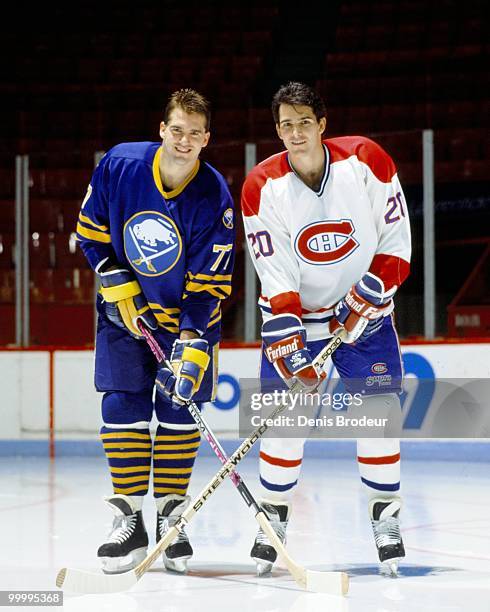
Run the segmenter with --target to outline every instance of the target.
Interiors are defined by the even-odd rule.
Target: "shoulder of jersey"
[[[200,168],[197,176],[201,197],[206,197],[211,201],[223,203],[223,200],[231,199],[229,188],[226,178],[213,166],[204,160],[200,160]]]
[[[156,151],[160,145],[160,143],[144,141],[146,142],[137,142],[121,143],[111,148],[107,153],[105,157],[107,158],[118,159],[141,161],[151,164],[153,160]]]
[[[396,171],[395,163],[382,147],[372,140],[366,137],[360,136],[346,136],[328,139],[324,141],[328,148],[331,156],[331,164],[345,160],[352,156],[356,156],[360,162],[365,163],[371,170],[376,177],[382,182],[390,182]]]
[[[257,165],[250,171],[245,180],[242,190],[242,197],[241,199],[242,209],[245,216],[251,216],[257,214],[260,206],[260,192],[269,179],[276,180],[292,172],[291,168],[287,160],[287,151],[282,151],[264,160]]]

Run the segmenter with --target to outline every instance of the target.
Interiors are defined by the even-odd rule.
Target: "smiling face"
[[[200,153],[201,149],[207,145],[210,135],[209,131],[206,131],[206,118],[204,114],[194,112],[188,113],[177,105],[169,114],[167,122],[161,122],[160,127],[160,135],[162,139],[163,149],[164,154],[174,162],[180,165],[191,164],[195,163]]]
[[[312,153],[323,145],[321,138],[326,126],[326,120],[324,116],[318,120],[310,106],[298,105],[280,104],[279,109],[278,123],[276,124],[276,128],[278,135],[291,155],[295,156],[300,155],[307,155]]]

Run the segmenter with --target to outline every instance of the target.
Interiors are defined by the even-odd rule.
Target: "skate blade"
[[[385,576],[392,577],[398,577],[398,567],[400,558],[394,558],[385,561],[381,563],[380,569],[380,573]]]
[[[142,561],[147,557],[147,548],[140,548],[130,552],[124,557],[100,557],[103,573],[108,574],[117,574],[129,571],[133,569]]]
[[[258,558],[253,558],[256,564],[256,574],[258,577],[270,574],[271,570],[272,570],[273,564],[271,563]]]
[[[182,574],[187,572],[187,563],[191,556],[181,557],[177,559],[170,559],[163,555],[163,560],[166,570]]]

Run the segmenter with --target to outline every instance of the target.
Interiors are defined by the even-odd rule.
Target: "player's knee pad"
[[[146,423],[146,428],[151,420],[153,409],[152,392],[150,391],[135,393],[122,392],[114,391],[105,393],[102,400],[102,418],[104,423],[109,426],[112,424],[131,424],[142,423]]]

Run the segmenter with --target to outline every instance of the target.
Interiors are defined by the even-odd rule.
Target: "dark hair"
[[[206,131],[209,131],[211,114],[210,109],[210,102],[202,95],[196,91],[190,88],[186,88],[175,91],[171,95],[164,110],[163,121],[167,123],[171,112],[177,107],[179,107],[188,114],[192,113],[196,113],[204,115],[206,120],[205,125]]]
[[[324,101],[316,91],[307,85],[303,83],[291,81],[286,84],[281,86],[272,99],[272,112],[275,124],[279,124],[279,110],[280,104],[287,104],[293,106],[307,106],[311,107],[316,117],[317,121],[326,116],[326,109]]]

